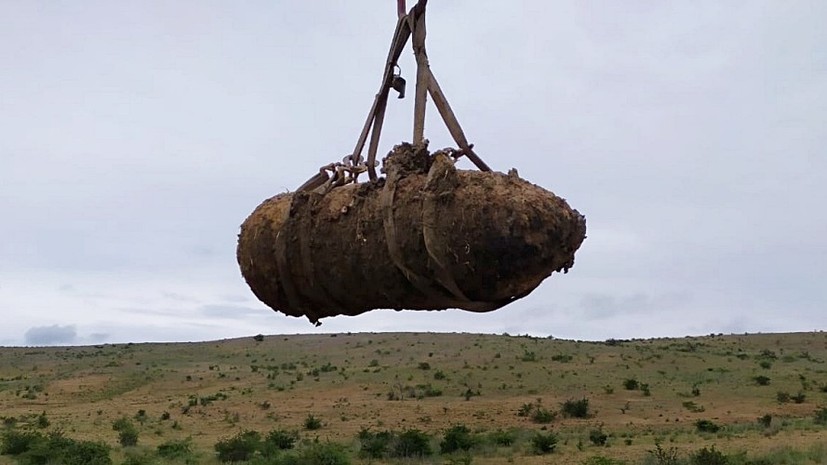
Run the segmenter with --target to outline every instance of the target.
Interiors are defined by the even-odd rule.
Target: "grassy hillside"
[[[139,446],[153,446],[174,439],[192,438],[193,447],[201,453],[200,463],[215,463],[213,445],[243,430],[297,429],[302,438],[332,440],[358,450],[357,434],[366,427],[372,431],[418,429],[433,435],[435,445],[446,428],[460,424],[479,434],[512,430],[520,439],[538,431],[553,431],[559,438],[553,455],[534,455],[527,439],[506,447],[477,448],[473,463],[581,463],[595,455],[637,462],[652,458],[655,445],[687,452],[714,445],[719,451],[765,453],[786,445],[818,459],[827,457],[827,427],[815,419],[827,400],[827,333],[811,333],[712,336],[649,340],[586,342],[504,335],[407,333],[271,336],[199,343],[154,344],[111,344],[85,347],[0,348],[0,411],[7,428],[61,429],[70,438],[104,440],[122,454],[113,422],[127,416],[137,426]],[[306,430],[308,415],[321,421],[320,429]],[[601,442],[594,430],[607,434],[606,445],[594,445]],[[443,463],[438,456],[422,463]]]

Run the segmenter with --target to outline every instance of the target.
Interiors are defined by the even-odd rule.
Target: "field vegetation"
[[[618,465],[817,464],[827,462],[827,332],[785,334],[715,335],[696,337],[590,342],[512,335],[381,333],[274,336],[258,335],[240,339],[195,343],[106,344],[97,346],[0,348],[0,464],[218,464],[222,463],[335,465],[354,464],[550,464]]]

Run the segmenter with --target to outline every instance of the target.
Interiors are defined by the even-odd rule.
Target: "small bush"
[[[721,429],[720,426],[709,420],[702,419],[695,422],[696,429],[700,432],[715,433]]]
[[[10,455],[14,456],[19,455],[31,449],[35,443],[44,439],[40,433],[28,431],[9,430],[4,433],[3,438],[2,445],[0,445],[0,455]]]
[[[338,444],[328,442],[324,443],[313,443],[302,448],[299,453],[296,461],[285,465],[301,464],[302,465],[350,465],[350,460],[344,447]]]
[[[118,440],[121,446],[128,447],[137,445],[138,441],[138,432],[136,428],[132,426],[119,430],[119,435]]]
[[[132,428],[134,429],[134,425],[128,417],[122,417],[113,421],[112,426],[113,431],[121,431],[125,429]]]
[[[142,426],[148,419],[148,417],[145,409],[139,409],[137,413],[134,415],[134,419],[140,423]]]
[[[550,411],[546,409],[541,407],[537,407],[531,415],[531,418],[534,423],[543,424],[547,424],[553,422],[556,418],[556,412]]]
[[[395,435],[389,431],[384,431],[375,433],[363,428],[358,434],[358,438],[360,442],[360,449],[359,454],[361,458],[378,459],[383,458],[389,453],[392,442],[395,440]]]
[[[53,432],[45,436],[38,433],[30,433],[13,439],[10,447],[8,434],[4,439],[4,450],[15,449],[20,452],[14,454],[9,451],[8,455],[18,455],[18,463],[28,465],[52,464],[71,465],[112,465],[109,446],[103,443],[87,441],[79,441],[64,437],[60,432]]]
[[[562,403],[562,407],[561,409],[564,417],[571,418],[587,418],[590,416],[589,409],[589,401],[586,397],[578,400],[567,400]]]
[[[786,403],[790,402],[791,397],[789,393],[784,391],[778,391],[776,397],[777,402],[780,403]]]
[[[397,457],[422,457],[432,455],[432,450],[430,444],[430,437],[428,434],[416,429],[410,429],[399,434],[390,455]]]
[[[189,457],[192,455],[192,442],[190,438],[183,440],[171,440],[163,443],[157,446],[157,452],[158,456],[168,459],[177,459]]]
[[[45,411],[38,415],[36,422],[36,426],[41,429],[45,429],[46,428],[50,425],[50,421],[47,416]]]
[[[446,376],[444,372],[440,370],[437,370],[434,374],[433,376],[434,380],[442,380],[446,379]]]
[[[771,379],[769,377],[762,375],[760,375],[753,378],[757,385],[762,386],[766,386],[770,384]]]
[[[537,432],[531,439],[532,450],[536,453],[542,455],[552,453],[556,447],[558,439],[556,435],[552,432],[546,433]]]
[[[693,401],[684,401],[683,403],[682,401],[682,406],[688,410],[694,413],[700,413],[705,411],[705,408],[702,406],[697,404]]]
[[[430,370],[431,368],[430,364],[427,362],[420,362],[418,365],[418,369],[423,370]]]
[[[310,430],[316,430],[320,429],[322,425],[321,420],[315,417],[311,413],[304,419],[304,425],[305,429]]]
[[[443,440],[440,444],[440,449],[441,453],[446,454],[458,451],[467,451],[474,445],[475,439],[468,428],[464,425],[455,425],[448,429],[445,433]]]
[[[262,342],[264,339],[264,335],[262,334],[258,334],[253,337],[254,341],[258,342]]]
[[[631,378],[624,380],[623,385],[626,390],[637,390],[639,387],[639,383],[636,379],[632,378]]]
[[[674,446],[667,449],[663,448],[660,443],[656,443],[656,448],[653,450],[649,450],[648,452],[656,465],[679,465],[680,461],[677,449]]]
[[[249,460],[260,447],[261,439],[260,434],[255,431],[243,431],[230,438],[221,440],[214,445],[218,458],[221,462],[239,462]]]
[[[794,403],[799,404],[804,403],[806,396],[804,393],[800,392],[795,395],[789,397]]]
[[[691,455],[690,462],[693,465],[727,465],[729,461],[726,455],[715,449],[714,444],[711,449],[703,448]]]
[[[498,446],[510,446],[514,444],[516,440],[516,434],[511,431],[507,431],[499,429],[490,433],[489,434],[489,440],[494,444]]]
[[[519,408],[517,412],[517,416],[524,417],[528,417],[533,411],[535,407],[533,403],[525,403]]]
[[[814,418],[814,423],[819,425],[823,425],[827,426],[827,407],[822,407],[815,411]]]
[[[608,439],[608,435],[603,432],[602,429],[592,429],[589,434],[589,438],[592,444],[596,446],[605,446]]]
[[[263,455],[268,456],[272,456],[283,450],[293,449],[297,440],[299,439],[299,433],[296,431],[289,431],[281,429],[274,429],[269,432],[262,442],[261,449]]]
[[[772,422],[772,418],[773,418],[771,414],[766,414],[758,418],[758,422],[761,426],[765,428],[769,428],[770,427]]]
[[[138,431],[129,418],[125,417],[122,417],[112,422],[112,428],[119,433],[118,440],[121,446],[128,447],[137,445],[138,441]]]

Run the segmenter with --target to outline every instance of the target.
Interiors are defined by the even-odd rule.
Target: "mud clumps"
[[[567,271],[574,264],[574,254],[586,236],[585,218],[559,197],[512,174],[456,170],[452,159],[444,153],[429,154],[427,148],[401,143],[383,160],[386,178],[377,183],[352,184],[336,188],[324,195],[312,191],[280,194],[263,202],[242,224],[236,253],[242,274],[257,297],[273,309],[292,316],[304,316],[316,324],[321,318],[339,315],[356,315],[375,309],[441,310],[455,308],[478,312],[492,311],[527,295],[554,271]]]

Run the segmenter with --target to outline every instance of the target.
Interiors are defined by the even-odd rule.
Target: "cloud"
[[[47,345],[58,345],[74,343],[77,339],[77,332],[74,325],[67,325],[65,326],[55,325],[45,326],[33,327],[26,331],[24,338],[27,345],[34,345],[38,346]]]
[[[234,305],[211,304],[200,307],[199,312],[205,316],[209,317],[224,318],[239,318],[253,316],[257,316],[268,315],[265,309]]]
[[[95,332],[97,333],[93,333],[88,336],[88,341],[92,342],[93,343],[100,343],[106,341],[111,336],[107,333],[103,333]]]

